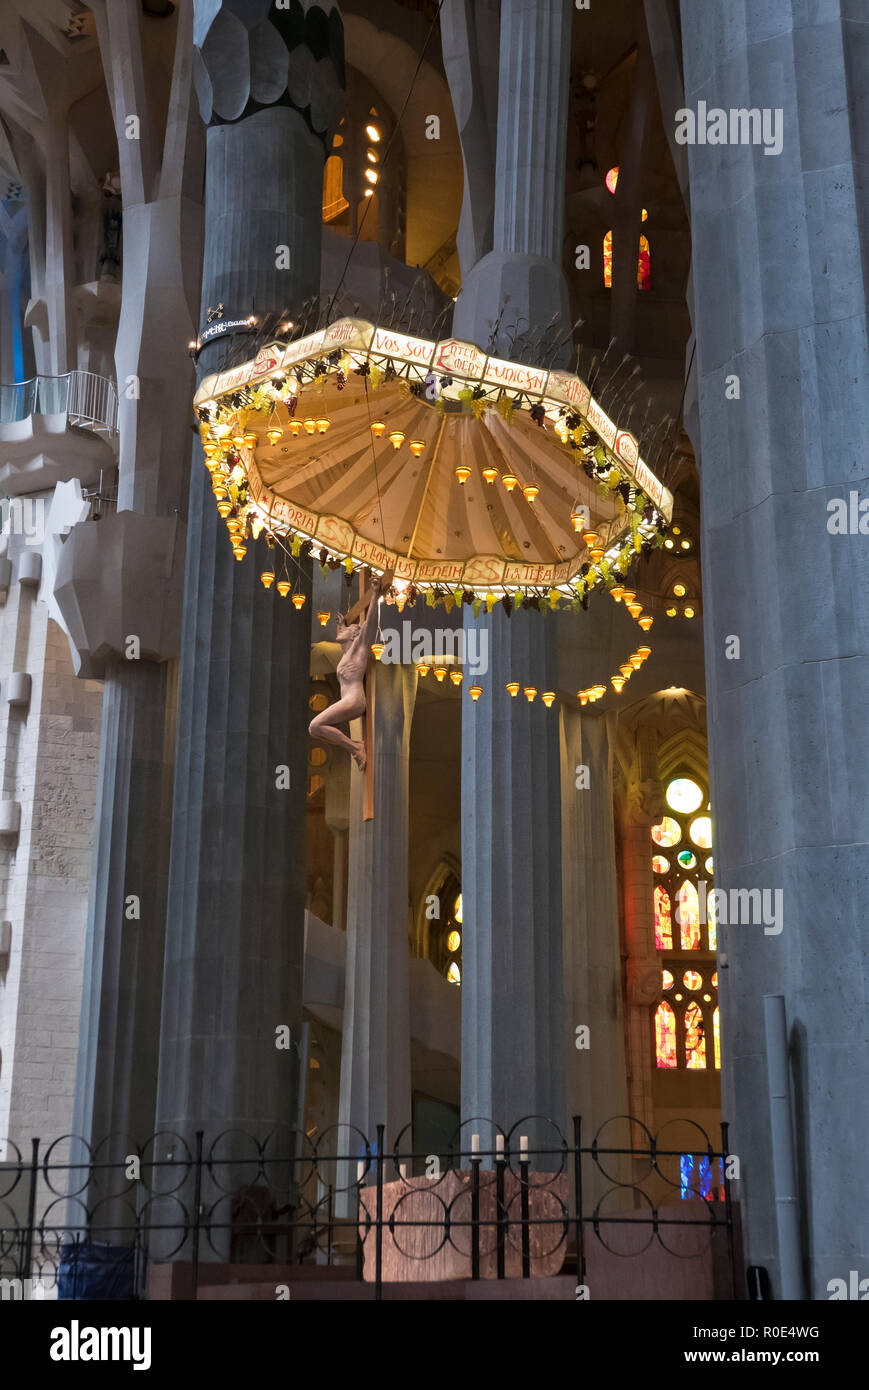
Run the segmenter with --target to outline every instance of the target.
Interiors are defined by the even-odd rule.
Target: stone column
[[[583,1143],[589,1144],[595,1132],[610,1118],[627,1112],[622,968],[619,945],[619,914],[614,832],[612,763],[616,716],[590,716],[571,706],[562,705],[560,723],[562,846],[566,1074],[568,1118],[575,1113],[583,1117]],[[588,1048],[576,1048],[576,1027],[586,1025],[590,1032]]]
[[[201,1127],[209,1138],[230,1127],[259,1135],[287,1136],[296,1114],[302,999],[304,908],[304,846],[311,590],[309,571],[302,578],[309,605],[301,612],[259,583],[266,553],[263,541],[250,546],[244,563],[234,560],[196,443],[191,477],[177,752],[157,1110],[159,1127],[190,1136]],[[303,36],[322,34],[317,26],[301,29],[289,13],[238,3],[197,7],[201,99],[208,125],[203,308],[222,302],[229,318],[296,308],[318,288],[325,128],[335,115],[336,70],[343,75],[340,18],[326,24],[332,54],[309,53]],[[201,354],[200,371],[213,372],[226,343],[219,338]],[[287,1026],[295,1048],[276,1048],[276,1028]],[[277,786],[279,765],[290,766],[290,790]],[[290,247],[290,269],[278,253],[281,244]]]
[[[572,352],[567,288],[561,267],[572,10],[570,0],[502,0],[501,7],[493,248],[465,277],[453,318],[454,335],[486,345],[497,319],[502,315],[495,347],[506,355],[526,336],[557,320],[547,341],[551,353],[556,336],[566,339],[554,361],[566,364]],[[464,81],[456,94],[464,107]]]
[[[724,1110],[742,1167],[748,1262],[767,1266],[779,1293],[762,997],[784,994],[789,1024],[805,1258],[812,1298],[826,1298],[828,1280],[869,1268],[864,1171],[869,1140],[865,890],[869,875],[869,815],[865,771],[869,750],[869,614],[860,597],[869,587],[869,547],[848,516],[850,500],[869,496],[869,359],[867,349],[866,191],[867,57],[864,16],[840,0],[813,8],[786,2],[767,10],[714,0],[701,7],[682,3],[686,107],[780,108],[781,152],[767,155],[758,144],[689,144],[697,348],[699,361],[705,627],[717,888],[782,891],[782,931],[769,933],[762,925],[728,925],[719,932]],[[844,534],[836,530],[835,514],[845,511]],[[740,381],[739,400],[724,386]]]
[[[347,938],[339,1111],[339,1124],[357,1126],[374,1146],[378,1122],[386,1125],[386,1153],[412,1118],[410,1048],[408,948],[409,899],[408,872],[409,751],[417,672],[411,667],[378,664],[371,667],[367,679],[374,705],[373,748],[374,819],[362,819],[364,779],[354,766],[351,772]],[[361,1140],[343,1133],[341,1143],[349,1142],[355,1151]],[[411,1130],[407,1130],[401,1143],[404,1151],[411,1150]]]
[[[540,690],[550,689],[553,669],[547,620],[541,613],[520,610],[508,619],[500,608],[479,622],[488,630],[490,659],[482,696],[476,705],[462,686],[462,841],[463,845],[462,1116],[491,1118],[505,1129],[527,1114],[542,1114],[560,1125],[564,1122],[564,1055],[559,727],[556,711],[546,709],[539,696],[530,704],[522,693],[513,699],[504,687],[511,679]],[[551,1134],[531,1126],[528,1143],[551,1142]],[[466,629],[474,621],[465,609]]]

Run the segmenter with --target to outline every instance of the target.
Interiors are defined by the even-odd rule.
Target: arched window
[[[719,1019],[717,994],[718,980],[714,956],[717,942],[716,924],[709,899],[713,884],[712,827],[706,788],[693,776],[674,776],[667,784],[665,794],[667,812],[651,830],[651,866],[654,874],[653,903],[656,949],[666,954],[662,957],[664,999],[654,1015],[656,1066],[692,1070],[720,1069]]]
[[[349,206],[349,202],[343,195],[343,159],[340,154],[332,153],[326,160],[324,169],[322,205],[322,218],[324,222],[332,222],[342,214]],[[336,135],[335,140],[340,141],[341,137]]]
[[[463,900],[458,869],[442,863],[426,887],[417,921],[416,953],[431,962],[449,983],[461,986],[462,977]]]
[[[667,1001],[663,1001],[658,1006],[655,1015],[655,1029],[656,1063],[659,1068],[673,1068],[677,1067],[676,1044],[676,1020],[673,1008]]]

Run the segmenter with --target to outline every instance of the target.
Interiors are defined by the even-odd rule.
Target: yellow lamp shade
[[[255,447],[257,441],[257,437],[255,433],[245,433],[243,440],[245,446],[250,449]]]
[[[233,552],[237,562],[243,559],[247,549],[243,546],[233,546]]]
[[[316,429],[316,422],[314,418],[308,418],[303,421],[304,428],[307,434],[313,435]]]
[[[261,582],[266,590],[270,589],[275,580],[275,574],[271,571],[266,571],[261,574]]]
[[[370,424],[370,429],[375,438],[379,438],[384,434],[386,427],[384,422],[380,421],[375,421]]]
[[[400,448],[406,437],[402,430],[391,430],[388,436],[389,441],[396,451]]]
[[[434,672],[436,679],[439,683],[442,683],[446,677],[447,671],[446,667],[442,666],[434,666]]]
[[[518,484],[518,478],[510,473],[507,473],[502,476],[502,481],[508,493],[511,493]]]
[[[583,512],[575,509],[571,513],[571,521],[574,531],[578,533],[581,531],[585,523],[585,516]]]
[[[511,681],[506,684],[506,688],[509,693],[514,699],[518,694],[520,687],[519,682]]]
[[[627,604],[627,608],[633,618],[638,619],[642,613],[642,604],[636,601]]]
[[[318,433],[325,434],[331,425],[331,421],[326,417],[321,417],[316,419],[316,426]]]
[[[469,693],[473,702],[476,703],[483,692],[481,686],[477,685],[474,685],[469,688]]]
[[[590,547],[589,552],[592,561],[596,564],[602,560],[605,554],[605,549],[601,546],[598,545]]]
[[[292,597],[292,601],[297,610],[301,610],[305,603],[306,597],[304,593],[295,593]]]
[[[541,698],[547,709],[550,709],[556,698],[556,692],[548,691],[542,694]]]
[[[295,438],[300,434],[302,428],[302,424],[301,420],[291,419],[289,425],[292,437]]]
[[[218,501],[217,506],[218,511],[221,517],[227,518],[232,510],[232,504],[224,492],[224,497]]]
[[[457,686],[461,685],[463,678],[463,674],[461,670],[454,669],[450,671],[450,678],[453,684]]]
[[[589,691],[578,691],[578,697],[580,701],[581,706],[585,706],[589,701]]]
[[[530,687],[524,687],[524,693],[529,703],[532,703],[537,694],[537,689],[534,687],[528,686]]]
[[[232,435],[232,443],[236,448],[240,448],[244,447],[245,441],[245,436],[240,432]]]
[[[266,432],[268,441],[272,445],[276,444],[283,438],[283,430],[277,427],[271,427]]]
[[[499,475],[498,470],[495,468],[490,466],[482,469],[482,476],[488,485],[492,485],[497,479]]]
[[[326,626],[331,616],[331,611],[322,610],[317,613],[318,619],[322,628]]]
[[[204,446],[204,451],[206,458],[211,459],[216,457],[220,451],[219,445],[215,443],[206,443]]]
[[[635,601],[636,595],[635,591],[624,589],[622,595],[622,600],[626,606]]]
[[[417,439],[409,441],[409,448],[411,452],[415,457],[419,457],[425,448],[425,441]]]
[[[417,663],[416,668],[420,676],[423,677],[427,676],[431,668],[427,663]]]
[[[637,648],[637,654],[645,660],[651,653],[652,649],[648,646],[641,646]]]
[[[276,587],[280,595],[285,598],[289,592],[291,587],[290,580],[282,579],[277,581]]]
[[[456,467],[455,472],[460,485],[464,485],[471,475],[471,469],[466,465],[462,464]]]
[[[590,547],[597,544],[599,538],[597,533],[592,530],[583,532],[583,541],[587,547]]]
[[[625,678],[621,675],[613,675],[611,678],[611,684],[617,693],[621,693],[625,683]]]
[[[634,668],[630,662],[627,662],[620,665],[620,670],[625,679],[629,679],[633,672]]]
[[[634,654],[629,659],[631,665],[634,670],[639,669],[643,663],[643,657],[638,654]]]
[[[385,644],[381,642],[376,642],[371,644],[371,650],[376,660],[379,662],[385,649]]]
[[[625,591],[622,585],[615,585],[610,591],[612,598],[617,602],[621,601]]]
[[[539,493],[539,488],[535,485],[531,484],[523,486],[523,493],[526,499],[529,503],[533,503],[536,497]]]
[[[641,616],[638,621],[641,628],[645,631],[649,631],[654,621],[653,617],[649,615]]]
[[[223,482],[214,480],[212,485],[215,497],[219,500],[228,497],[227,488]]]

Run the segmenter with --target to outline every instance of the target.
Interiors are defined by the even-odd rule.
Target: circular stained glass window
[[[455,929],[449,932],[447,939],[447,947],[450,952],[454,952],[457,951],[461,943],[461,934]]]
[[[705,868],[708,873],[713,874],[713,857],[709,856],[705,861]]]
[[[456,985],[460,985],[461,981],[461,973],[459,967],[456,962],[452,962],[447,969],[446,976],[447,981]]]
[[[701,974],[697,971],[689,970],[683,974],[683,984],[688,990],[695,991],[700,989],[703,983]]]
[[[672,973],[666,970],[663,970],[662,975],[662,986],[665,991],[672,988],[674,980]]]
[[[695,867],[697,861],[695,855],[689,850],[682,850],[677,856],[680,866],[687,869],[691,869]]]
[[[717,971],[713,973],[711,979],[711,983],[713,987],[718,988],[718,975]]]
[[[663,874],[667,873],[670,867],[669,859],[662,855],[655,855],[652,859],[652,863],[653,871],[657,874]]]
[[[665,816],[662,821],[651,828],[651,836],[655,843],[664,848],[674,846],[681,838],[681,828],[673,818]]]
[[[677,778],[669,783],[666,793],[666,801],[670,808],[680,814],[689,814],[697,810],[702,802],[703,794],[699,786],[692,780],[685,778]]]
[[[711,818],[704,815],[695,818],[691,823],[689,830],[691,840],[699,849],[711,849],[712,843]]]

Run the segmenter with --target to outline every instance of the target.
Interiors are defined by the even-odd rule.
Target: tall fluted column
[[[409,904],[408,867],[409,763],[411,727],[418,675],[413,667],[379,664],[371,668],[368,678],[374,701],[373,751],[374,818],[363,821],[363,778],[354,767],[351,772],[347,940],[339,1113],[339,1124],[356,1126],[374,1144],[376,1124],[385,1123],[387,1153],[411,1118],[411,1090],[408,943]],[[410,1149],[408,1130],[401,1147]]]
[[[530,704],[521,692],[515,699],[504,688],[511,679],[541,691],[552,687],[553,665],[546,619],[539,613],[519,610],[509,619],[498,609],[481,621],[488,628],[490,661],[482,695],[476,704],[462,686],[462,842],[463,846],[462,1115],[492,1118],[505,1129],[527,1114],[543,1114],[561,1125],[564,1117],[564,1056],[559,732],[557,715],[538,698]],[[533,1126],[528,1137],[533,1149],[535,1130]],[[474,622],[465,609],[465,624]]]
[[[771,10],[729,0],[711,0],[701,7],[682,3],[686,108],[765,109],[768,144],[689,144],[697,354],[699,362],[705,628],[713,808],[716,815],[715,876],[717,889],[782,892],[778,922],[722,926],[719,936],[725,1112],[742,1169],[748,1261],[770,1268],[775,1297],[780,1292],[762,996],[784,994],[789,1026],[805,1262],[813,1298],[825,1299],[829,1280],[869,1268],[864,1169],[869,1140],[865,890],[869,875],[869,808],[865,772],[869,751],[869,615],[861,597],[869,585],[869,548],[850,506],[869,494],[869,358],[866,347],[869,216],[866,199],[867,60],[865,15],[841,0],[813,8],[783,0]]]
[[[258,582],[266,546],[251,545],[244,563],[235,562],[196,443],[191,479],[175,781],[157,1113],[159,1126],[189,1136],[200,1127],[210,1135],[232,1126],[249,1133],[286,1135],[296,1115],[298,1047],[277,1048],[275,1031],[284,1026],[297,1046],[301,1027],[304,911],[304,833],[310,645],[309,606],[300,612]],[[271,9],[269,18],[255,22],[262,6],[197,6],[201,98],[210,122],[207,141],[203,308],[223,302],[228,318],[296,308],[318,288],[324,130],[335,114],[334,91],[343,62],[340,19],[300,30],[290,13]],[[330,34],[332,64],[306,50],[304,35]],[[223,346],[220,337],[201,354],[200,371],[213,372]],[[289,48],[289,68],[271,62]],[[290,768],[290,790],[277,769]],[[302,582],[310,601],[310,574]]]
[[[502,316],[495,346],[504,353],[525,335],[541,329],[555,319],[547,350],[554,348],[556,333],[564,340],[556,360],[566,362],[571,354],[570,318],[565,279],[561,270],[572,11],[570,0],[503,0],[501,7],[493,238],[492,249],[464,278],[453,321],[454,334],[485,346],[497,320]]]
[[[589,716],[566,704],[560,709],[563,909],[566,1014],[565,1029],[568,1113],[583,1115],[585,1143],[604,1122],[627,1111],[622,972],[619,945],[618,879],[616,873],[612,768],[615,716]],[[576,1029],[585,1024],[589,1036],[580,1035],[578,1048]]]

